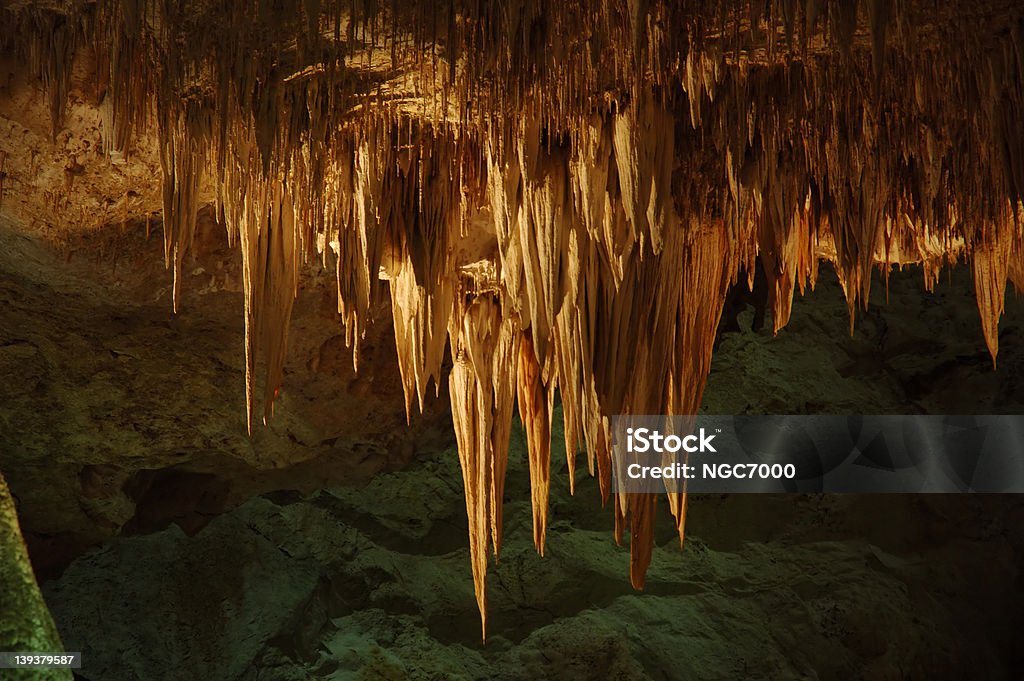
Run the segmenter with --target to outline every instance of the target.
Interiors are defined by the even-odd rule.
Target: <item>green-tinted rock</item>
[[[21,534],[14,503],[2,474],[0,474],[0,651],[21,652],[61,652],[63,648],[55,626],[38,588]],[[72,679],[70,670],[34,670],[0,670],[0,678],[13,681],[26,680],[52,681]]]

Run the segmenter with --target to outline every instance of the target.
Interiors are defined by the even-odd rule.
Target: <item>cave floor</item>
[[[283,491],[252,499],[189,537],[177,525],[143,536],[119,538],[77,560],[43,590],[68,646],[86,654],[82,678],[91,679],[526,679],[925,679],[1014,678],[1014,647],[1022,624],[1020,560],[1024,539],[1024,500],[1010,496],[737,495],[693,498],[686,546],[681,552],[665,508],[645,592],[633,592],[628,583],[628,549],[612,543],[610,509],[600,510],[595,481],[581,472],[575,497],[570,498],[563,470],[554,483],[546,556],[534,552],[522,432],[513,437],[502,552],[488,575],[488,639],[482,645],[470,573],[460,475],[455,451],[444,452],[401,471],[380,475],[367,486],[324,490],[309,496]]]

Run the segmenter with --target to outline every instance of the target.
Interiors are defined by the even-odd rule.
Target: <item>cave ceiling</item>
[[[641,589],[651,553],[655,498],[611,493],[610,418],[617,414],[695,413],[699,407],[727,288],[764,268],[775,332],[786,326],[795,292],[813,286],[821,260],[835,265],[853,324],[868,298],[874,271],[916,263],[928,290],[948,265],[972,268],[983,337],[995,363],[1007,282],[1024,287],[1024,9],[1016,2],[843,1],[683,2],[597,0],[593,2],[294,0],[4,2],[0,15],[0,212],[63,249],[80,233],[138,221],[162,230],[175,310],[199,211],[210,205],[242,259],[246,374],[245,415],[250,431],[270,417],[281,386],[290,317],[304,268],[319,266],[336,272],[338,312],[356,365],[371,312],[388,298],[409,417],[447,380],[463,473],[477,601],[484,616],[487,556],[500,553],[504,478],[512,417],[517,404],[529,443],[535,542],[544,553],[553,409],[560,395],[570,473],[579,451],[615,511],[617,541],[629,535],[632,583]],[[668,503],[683,538],[686,496],[669,494]]]

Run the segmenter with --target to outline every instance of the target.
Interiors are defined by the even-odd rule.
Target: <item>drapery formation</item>
[[[243,255],[247,413],[250,430],[258,405],[268,417],[281,384],[289,319],[302,265],[318,258],[337,272],[338,306],[358,366],[359,344],[373,304],[389,293],[408,411],[442,380],[446,344],[453,363],[448,379],[465,486],[474,582],[483,615],[487,556],[500,551],[502,498],[512,411],[517,402],[529,447],[535,543],[544,553],[552,416],[560,394],[569,470],[581,446],[606,502],[611,496],[610,417],[617,414],[697,412],[726,291],[738,278],[752,281],[758,259],[766,272],[775,331],[787,324],[795,290],[814,284],[820,258],[835,263],[852,317],[868,301],[873,267],[919,262],[930,290],[943,266],[970,259],[985,340],[994,361],[1007,281],[1024,288],[1024,10],[1011,0],[936,4],[917,0],[787,0],[677,3],[657,0],[381,2],[359,0],[245,1],[100,0],[93,4],[18,3],[4,9],[3,48],[22,57],[45,86],[54,132],[60,128],[74,55],[92,54],[106,149],[130,157],[134,138],[149,131],[158,135],[167,261],[177,282],[205,191]],[[615,495],[616,538],[629,529],[632,583],[640,589],[651,554],[655,498]],[[686,499],[670,494],[669,505],[683,538]]]

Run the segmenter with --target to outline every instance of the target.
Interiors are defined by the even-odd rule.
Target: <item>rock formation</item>
[[[616,511],[616,535],[630,534],[632,584],[641,589],[651,553],[654,497],[611,494],[610,417],[619,414],[697,412],[728,287],[763,266],[775,332],[787,323],[795,290],[815,283],[819,259],[831,260],[838,270],[852,323],[870,293],[872,269],[920,263],[929,289],[943,267],[965,260],[972,265],[983,334],[994,362],[1007,282],[1024,286],[1024,9],[1009,0],[943,5],[917,0],[788,0],[679,3],[657,0],[543,3],[532,0],[430,3],[325,0],[218,3],[205,0],[101,0],[86,2],[6,2],[0,38],[4,58],[41,84],[49,114],[49,142],[8,114],[24,96],[14,75],[3,88],[9,133],[0,143],[3,210],[58,242],[67,222],[82,228],[162,215],[165,262],[174,275],[174,306],[200,207],[211,203],[243,260],[247,422],[270,418],[281,384],[289,324],[302,266],[317,261],[336,270],[338,304],[355,364],[370,312],[389,293],[407,410],[442,380],[446,344],[454,364],[448,379],[465,489],[476,596],[483,615],[488,552],[498,554],[509,429],[516,401],[527,432],[536,547],[544,551],[553,406],[560,394],[570,471],[579,447]],[[64,134],[70,114],[97,117],[93,141]],[[683,539],[686,496],[667,499]],[[123,168],[113,180],[95,177],[99,164]],[[159,166],[158,179],[137,170]]]
[[[0,643],[9,651],[58,652],[62,650],[60,639],[53,621],[39,591],[17,521],[15,500],[9,492],[5,478],[0,474],[0,610],[5,614],[0,623]],[[71,679],[71,672],[65,669],[57,670],[5,670],[5,678],[22,679],[34,678],[49,681]]]

